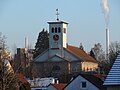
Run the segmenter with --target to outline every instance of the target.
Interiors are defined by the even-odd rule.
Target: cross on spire
[[[59,16],[58,9],[56,9],[56,13],[57,11],[56,15],[57,17],[57,21],[59,21]]]

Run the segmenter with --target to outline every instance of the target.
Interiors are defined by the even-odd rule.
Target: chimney
[[[109,38],[109,30],[110,29],[106,28],[106,59],[109,63],[109,45],[110,43]]]

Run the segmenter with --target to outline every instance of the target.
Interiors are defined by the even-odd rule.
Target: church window
[[[66,28],[62,29],[64,30],[64,33],[66,33]]]
[[[57,28],[55,28],[55,33],[57,33]]]
[[[58,30],[59,34],[61,32],[61,28],[59,26]]]
[[[54,33],[54,28],[52,26],[52,33]]]

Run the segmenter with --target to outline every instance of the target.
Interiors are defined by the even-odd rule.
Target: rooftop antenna
[[[56,12],[57,20],[58,21],[59,21],[59,17],[60,13],[59,15],[58,10],[57,8],[56,10],[57,14]]]

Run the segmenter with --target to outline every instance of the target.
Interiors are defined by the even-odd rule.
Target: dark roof
[[[83,74],[79,75],[86,79],[90,82],[101,90],[106,90],[106,89],[103,85],[103,81],[99,78],[93,75],[89,74]]]
[[[99,78],[93,75],[89,74],[79,74],[78,76],[74,77],[73,78],[64,88],[67,88],[65,87],[69,86],[69,84],[73,81],[79,76],[83,77],[84,78],[94,85],[101,90],[106,90],[106,87],[103,86],[103,81]]]
[[[116,85],[114,86],[119,85],[120,85],[120,52],[112,66],[112,68],[110,70],[108,75],[107,76],[106,81],[105,79],[104,85],[111,85],[109,86]]]
[[[91,62],[97,63],[97,62],[94,58],[90,56],[84,51],[77,47],[68,45],[66,49],[65,47],[66,50],[73,54],[82,61]]]
[[[63,24],[61,23],[69,24],[67,22],[61,21],[51,21],[46,23],[51,24]]]

